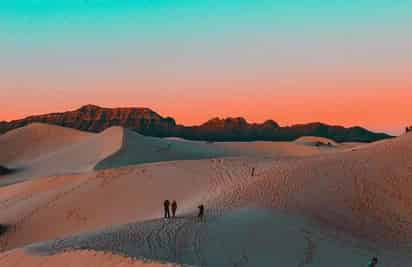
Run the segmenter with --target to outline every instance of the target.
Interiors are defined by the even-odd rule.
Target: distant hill
[[[0,122],[0,134],[3,134],[11,130],[19,128],[35,122],[57,125],[81,130],[91,132],[100,132],[112,126],[121,126],[132,130],[144,135],[160,137],[179,137],[191,140],[220,141],[255,141],[259,140],[274,141],[291,141],[303,136],[315,136],[328,138],[338,142],[371,142],[388,138],[392,136],[382,133],[375,133],[360,127],[355,127],[347,128],[340,126],[333,126],[321,123],[313,123],[296,125],[285,127],[280,127],[273,119],[260,124],[256,123],[249,123],[243,118],[228,118],[224,119],[216,118],[210,120],[205,123],[198,126],[189,126],[177,125],[174,119],[169,117],[163,117],[150,109],[146,108],[105,108],[93,105],[86,105],[77,110],[58,113],[52,113],[43,115],[31,116],[23,119],[6,122]]]

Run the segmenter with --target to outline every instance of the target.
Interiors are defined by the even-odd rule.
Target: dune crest
[[[105,169],[137,164],[155,162],[181,160],[190,160],[221,157],[224,156],[235,155],[235,154],[220,148],[208,145],[203,142],[189,142],[184,140],[164,139],[153,137],[143,136],[128,129],[124,129],[123,140],[121,148],[119,150],[97,164],[96,169]]]
[[[79,173],[93,170],[98,163],[121,148],[123,137],[123,129],[119,127],[112,127],[99,134],[91,134],[56,126],[39,124],[35,124],[22,128],[18,129],[0,137],[0,146],[9,152],[2,155],[2,161],[20,170],[20,171],[3,179],[0,183],[0,185],[4,185],[39,177],[67,174]]]
[[[310,156],[319,154],[327,151],[321,151],[316,147],[312,147],[302,143],[294,142],[233,142],[209,143],[201,141],[191,141],[173,138],[162,138],[143,136],[130,130],[119,127],[112,127],[100,133],[86,133],[76,130],[51,125],[35,123],[0,136],[0,147],[7,152],[0,154],[0,164],[6,164],[19,171],[1,181],[0,186],[35,178],[47,176],[67,175],[91,171],[95,169],[99,170],[137,164],[181,160],[194,160],[224,157],[255,157],[262,158],[266,157],[275,158]]]
[[[63,175],[32,180],[0,188],[0,222],[12,226],[0,238],[0,250],[5,251],[21,248],[27,253],[49,257],[56,257],[68,251],[90,250],[150,260],[198,266],[290,266],[359,266],[366,263],[374,255],[385,260],[385,266],[411,266],[412,224],[412,134],[351,149],[337,147],[329,150],[297,143],[209,143],[144,137],[120,128],[112,128],[107,131],[65,148],[39,161],[59,163],[62,158],[70,158],[74,168],[81,166],[92,170],[73,175]],[[170,221],[162,219],[162,203],[165,198],[179,202],[178,218]],[[196,219],[197,208],[201,203],[206,206],[206,219],[202,222]],[[82,154],[90,153],[96,161],[85,162]],[[85,152],[84,147],[91,148],[91,152]],[[146,160],[154,162],[138,165]],[[94,169],[95,164],[101,164],[100,168]],[[68,171],[65,164],[60,170]],[[216,159],[216,151],[222,154]],[[307,151],[298,156],[298,151]]]
[[[93,136],[93,134],[83,132],[63,127],[39,123],[34,123],[25,127],[14,130],[0,136],[0,145],[2,152],[0,155],[0,164],[20,164],[34,159],[45,154],[50,153],[70,145],[84,140],[89,137]]]

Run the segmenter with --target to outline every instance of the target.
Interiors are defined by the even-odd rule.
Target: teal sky
[[[103,92],[101,98],[84,98],[84,102],[96,102],[107,105],[128,105],[151,106],[167,113],[173,113],[173,107],[154,100],[164,93],[169,102],[179,100],[173,96],[185,93],[189,102],[200,104],[209,101],[225,90],[224,97],[236,94],[253,95],[258,88],[267,97],[312,96],[327,91],[336,96],[348,92],[355,97],[379,93],[388,94],[390,89],[401,92],[397,95],[403,99],[407,88],[412,82],[410,78],[412,57],[412,0],[339,0],[335,1],[313,0],[289,1],[259,0],[203,0],[162,0],[6,0],[0,2],[0,98],[20,99],[29,91],[49,96],[63,95],[60,105],[45,105],[46,101],[40,99],[28,109],[10,106],[6,103],[0,103],[12,109],[8,114],[0,116],[0,120],[48,110],[74,107],[82,101],[67,102],[66,99],[76,98],[81,92],[91,96],[96,92]],[[240,103],[230,111],[215,111],[216,115],[228,115],[241,111],[252,120],[282,117],[277,110],[268,107],[258,116],[240,109]],[[370,127],[378,129],[397,129],[406,119],[406,115],[398,125],[375,121]],[[211,111],[189,119],[180,114],[183,122],[195,123],[207,117]],[[296,119],[283,119],[284,123],[307,121],[298,113]],[[129,101],[131,93],[134,97],[145,96],[147,101]],[[350,88],[333,85],[339,81],[352,84]],[[353,123],[368,124],[369,118],[360,118]],[[113,89],[123,97],[110,96]],[[108,86],[117,83],[116,88]]]

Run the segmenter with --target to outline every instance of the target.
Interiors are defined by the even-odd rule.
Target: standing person
[[[170,210],[169,205],[170,207],[170,202],[169,200],[165,200],[163,204],[164,204],[164,218],[170,218]]]
[[[204,205],[202,204],[198,206],[199,211],[198,216],[198,218],[201,220],[203,220],[204,214]]]
[[[377,266],[378,262],[378,261],[377,257],[374,257],[374,259],[373,257],[371,261],[368,265],[368,267],[373,267]]]
[[[255,174],[255,168],[253,166],[251,176],[253,177]]]
[[[176,216],[177,206],[177,202],[174,200],[171,205],[172,211],[172,217],[175,218]]]

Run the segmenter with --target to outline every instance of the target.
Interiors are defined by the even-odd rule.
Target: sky
[[[283,125],[321,121],[330,124],[349,126],[359,125],[374,130],[400,135],[406,125],[412,125],[412,0],[276,0],[8,0],[0,1],[0,120],[14,120],[28,115],[76,109],[85,104],[94,104],[109,107],[149,107],[162,115],[174,117],[178,123],[189,125],[202,123],[213,117],[242,116],[253,123],[272,119]]]

